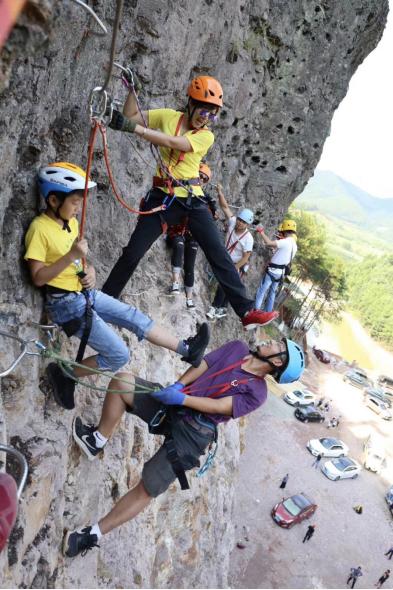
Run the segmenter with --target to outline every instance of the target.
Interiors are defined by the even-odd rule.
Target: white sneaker
[[[213,305],[206,314],[207,317],[212,320],[216,318],[216,311],[217,311],[215,307]]]
[[[218,320],[219,319],[227,316],[227,308],[218,308],[216,311],[215,316]]]
[[[180,291],[180,287],[178,282],[173,282],[170,292],[173,293],[178,293]]]
[[[188,309],[196,308],[195,307],[195,305],[192,299],[191,298],[187,298],[186,301],[186,305]]]

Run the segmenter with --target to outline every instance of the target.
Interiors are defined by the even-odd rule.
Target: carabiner
[[[112,118],[113,112],[113,103],[111,97],[104,88],[100,86],[95,88],[90,92],[89,102],[90,118],[96,120],[101,123],[105,125],[109,124]]]

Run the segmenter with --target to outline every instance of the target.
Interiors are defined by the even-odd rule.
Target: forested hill
[[[295,201],[295,206],[299,208],[320,213],[328,217],[351,223],[357,228],[369,231],[380,238],[393,243],[393,199],[382,199],[373,196],[333,173],[328,171],[316,171],[303,192]]]

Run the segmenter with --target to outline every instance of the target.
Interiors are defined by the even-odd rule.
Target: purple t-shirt
[[[233,418],[238,418],[253,411],[263,404],[267,397],[267,388],[265,380],[241,369],[240,365],[228,371],[213,377],[209,376],[240,360],[246,356],[249,352],[249,348],[245,342],[239,340],[235,340],[227,343],[219,348],[206,355],[204,359],[208,366],[208,370],[190,385],[192,395],[202,397],[206,397],[219,390],[219,387],[212,389],[206,388],[216,385],[223,385],[234,380],[243,380],[249,378],[246,383],[240,383],[236,386],[233,386],[218,397],[222,397],[233,396],[233,412],[232,416],[228,416],[219,414],[206,414],[210,419],[216,423],[225,422]],[[192,391],[197,389],[202,391]]]

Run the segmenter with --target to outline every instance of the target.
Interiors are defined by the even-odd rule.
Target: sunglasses
[[[199,115],[202,117],[208,117],[208,120],[212,122],[213,122],[217,121],[218,117],[219,116],[215,113],[214,113],[207,109],[206,109],[203,108],[199,110]]]

